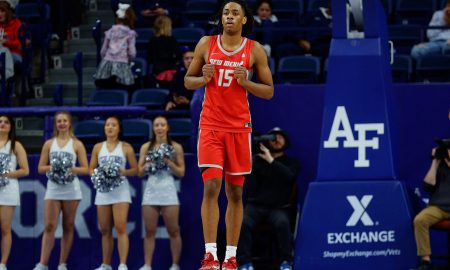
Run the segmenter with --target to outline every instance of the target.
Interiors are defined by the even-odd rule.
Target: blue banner
[[[332,182],[316,182],[310,184],[301,219],[299,232],[297,238],[295,264],[295,269],[319,269],[323,270],[344,269],[409,269],[413,267],[415,262],[414,241],[412,235],[411,212],[404,188],[399,181],[363,181],[359,182],[351,181],[334,181]]]

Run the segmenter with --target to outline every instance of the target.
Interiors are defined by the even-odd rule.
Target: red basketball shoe
[[[200,269],[198,270],[220,270],[220,264],[218,260],[214,260],[214,255],[213,257],[212,253],[207,253],[204,255],[204,259],[202,261],[202,265]]]
[[[236,259],[236,257],[232,257],[230,258],[226,261],[224,262],[222,266],[222,270],[238,270]]]

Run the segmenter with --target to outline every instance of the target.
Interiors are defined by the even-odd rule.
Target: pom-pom
[[[91,181],[94,183],[94,188],[103,193],[109,192],[121,185],[124,181],[123,177],[121,177],[120,172],[121,168],[120,164],[112,160],[109,160],[95,169],[91,177]]]
[[[9,154],[4,153],[0,153],[0,187],[3,187],[10,183],[9,182],[8,177],[7,177],[4,175],[10,172],[10,163],[11,159]]]
[[[157,148],[150,150],[145,157],[146,165],[145,169],[148,174],[155,174],[161,171],[168,170],[170,169],[167,164],[164,160],[165,158],[172,159],[173,159],[175,152],[173,147],[174,146],[163,143]]]
[[[72,183],[75,177],[71,170],[73,166],[73,154],[66,152],[54,152],[50,154],[50,160],[51,170],[48,172],[46,174],[49,180],[58,184],[64,185],[67,184]]]

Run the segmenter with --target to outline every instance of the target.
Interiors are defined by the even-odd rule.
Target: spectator
[[[148,46],[148,63],[153,65],[152,71],[155,81],[157,87],[165,88],[168,89],[171,82],[176,71],[177,61],[182,57],[176,40],[172,35],[172,22],[169,16],[159,16],[155,21],[153,28],[154,30],[154,35],[150,40]]]
[[[278,18],[272,13],[273,5],[271,0],[259,0],[255,6],[256,14],[254,16],[255,36],[255,40],[262,44],[269,58],[271,54],[272,38],[273,33],[273,28],[278,22]]]
[[[20,20],[15,15],[13,10],[17,4],[17,1],[5,0],[0,0],[0,51],[5,53],[5,59],[6,77],[9,78],[14,76],[14,87],[8,87],[8,91],[14,91],[13,98],[13,105],[25,105],[26,93],[26,89],[22,87],[22,71],[21,67],[23,58],[22,53],[22,46],[19,37],[19,30],[22,24]],[[12,94],[8,93],[8,97]]]
[[[171,109],[176,109],[189,110],[190,106],[190,102],[192,98],[194,92],[185,88],[184,83],[184,77],[192,61],[194,56],[194,52],[189,48],[183,55],[183,66],[179,68],[175,74],[173,79],[169,87],[170,91],[169,99],[165,107],[166,111],[173,110]]]
[[[287,134],[279,128],[275,128],[268,132],[275,135],[276,139],[273,141],[258,145],[261,151],[253,157],[253,169],[247,180],[247,192],[246,205],[244,211],[244,217],[239,241],[238,252],[238,260],[241,266],[239,270],[254,270],[251,260],[252,238],[252,233],[255,228],[262,223],[268,223],[273,226],[277,237],[281,260],[280,270],[292,270],[293,239],[289,214],[290,194],[293,194],[296,178],[299,172],[299,162],[296,160],[284,154],[284,152],[289,145],[289,139]]]
[[[136,39],[136,32],[133,30],[136,17],[133,10],[129,4],[119,4],[119,8],[116,12],[117,17],[116,22],[109,30],[105,32],[105,37],[101,51],[102,60],[99,65],[95,75],[96,80],[95,83],[98,88],[114,89],[115,88],[132,90],[130,88],[134,83],[134,76],[131,69],[130,62],[136,55],[136,49],[135,45]]]
[[[310,29],[307,33],[307,37],[299,37],[297,41],[298,46],[300,47],[304,54],[310,54],[319,56],[323,57],[327,57],[331,40],[332,16],[332,8],[331,1],[328,1],[327,7],[319,7],[306,15],[303,22],[304,26]]]
[[[430,42],[422,43],[418,44],[413,47],[411,52],[411,56],[417,60],[422,57],[430,55],[440,55],[446,51],[450,51],[450,28],[444,29],[431,29],[427,30],[427,36]],[[450,0],[447,0],[447,3],[443,10],[436,11],[433,15],[431,22],[429,24],[430,27],[450,27],[450,4]]]
[[[418,270],[427,270],[434,269],[430,262],[431,251],[429,235],[429,228],[440,221],[446,219],[450,218],[450,143],[445,147],[436,148],[432,150],[432,155],[433,159],[430,167],[424,179],[424,186],[425,190],[431,192],[430,200],[427,207],[420,212],[414,219],[414,229],[418,256],[421,257],[421,262],[417,269]]]
[[[141,0],[133,0],[133,5],[138,15],[138,19],[137,23],[138,27],[148,28],[154,26],[154,22],[157,17],[166,15],[166,16],[170,15],[169,8],[168,10],[169,5],[168,1]]]
[[[142,210],[145,229],[144,250],[145,265],[138,270],[151,270],[151,268],[155,244],[155,236],[157,228],[160,213],[162,216],[170,238],[170,244],[172,256],[172,265],[168,270],[180,270],[179,263],[182,246],[179,224],[179,201],[174,180],[174,176],[179,177],[183,177],[185,172],[185,167],[183,150],[182,146],[171,139],[169,135],[169,126],[166,118],[162,116],[157,116],[153,122],[153,133],[150,141],[141,146],[139,164],[139,175],[143,176],[148,173],[148,178],[145,188],[142,203]],[[154,160],[148,160],[147,157],[154,158]]]
[[[12,55],[14,63],[22,63],[22,49],[19,37],[19,29],[22,24],[20,20],[16,18],[13,11],[14,5],[9,1],[2,0],[0,3],[0,44],[5,47],[8,48]]]

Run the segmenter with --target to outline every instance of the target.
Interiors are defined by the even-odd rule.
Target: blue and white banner
[[[408,269],[414,266],[415,260],[415,248],[411,220],[411,212],[403,185],[397,181],[340,181],[338,182],[316,182],[310,184],[300,223],[296,246],[297,254],[295,263],[296,269],[389,269]]]

